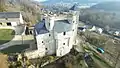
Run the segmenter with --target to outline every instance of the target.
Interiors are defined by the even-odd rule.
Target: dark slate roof
[[[68,10],[76,10],[77,4],[75,4]]]
[[[80,27],[77,28],[80,30],[82,30],[86,28]]]
[[[20,18],[20,12],[0,12],[0,18]]]
[[[43,21],[35,25],[35,29],[37,32],[37,34],[44,34],[49,32],[46,27],[45,25],[45,21],[43,19]]]
[[[64,32],[66,32],[72,30],[72,25],[67,21],[69,20],[57,20],[56,22],[55,20],[54,31],[59,33]]]

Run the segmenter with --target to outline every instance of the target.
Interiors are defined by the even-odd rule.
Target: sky
[[[101,2],[108,1],[120,1],[120,0],[85,0],[88,1],[96,1],[97,3],[97,1]],[[43,2],[48,0],[33,0],[36,1]],[[73,0],[73,1],[74,1],[75,0]]]
[[[48,0],[33,0],[36,1],[43,2]]]

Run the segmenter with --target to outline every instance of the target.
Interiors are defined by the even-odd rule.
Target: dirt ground
[[[8,68],[7,61],[7,55],[0,54],[0,68]]]

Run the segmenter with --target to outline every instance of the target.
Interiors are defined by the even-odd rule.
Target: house
[[[94,26],[93,25],[91,29],[88,30],[91,31],[96,31],[96,27]]]
[[[115,31],[114,35],[119,36],[120,32],[119,31]]]
[[[0,12],[0,27],[4,27],[11,26],[12,27],[24,24],[22,16],[20,12]]]
[[[86,28],[84,27],[78,27],[78,31],[83,32],[87,31],[86,30]]]
[[[98,28],[97,31],[99,34],[102,34],[103,30],[102,28]]]
[[[70,51],[75,43],[77,34],[77,27],[78,19],[76,18],[80,18],[76,15],[78,14],[74,12],[75,13],[70,13],[66,15],[64,14],[62,14],[58,16],[53,16],[55,15],[51,16],[45,17],[41,22],[36,24],[34,29],[36,44],[35,48],[36,47],[37,47],[36,50],[30,52],[26,52],[25,55],[26,56],[30,59],[33,58],[42,57],[46,55],[53,55],[53,54],[60,57],[65,55],[70,52]]]

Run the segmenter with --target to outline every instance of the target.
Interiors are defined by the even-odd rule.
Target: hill
[[[87,9],[89,10],[83,10],[85,11],[81,10],[80,19],[79,17],[80,21],[81,21],[87,24],[95,25],[101,27],[101,28],[105,28],[109,26],[109,28],[111,28],[120,29],[119,25],[120,27],[120,18],[119,17],[120,13],[110,12],[95,10],[91,10]]]
[[[36,23],[39,18],[40,21],[40,13],[41,5],[40,4],[33,1],[27,0],[8,0],[2,1],[0,0],[0,11],[3,12],[21,12],[23,16],[24,21],[30,24],[32,24]],[[5,4],[2,4],[3,3]]]
[[[83,0],[48,0],[44,2],[41,3],[46,4],[53,4],[62,2],[63,3],[93,3],[95,1]]]
[[[112,1],[110,2],[105,2],[99,3],[91,7],[91,9],[103,10],[108,11],[120,11],[120,7],[119,9],[120,5],[120,2],[115,2],[117,1],[113,2]]]

